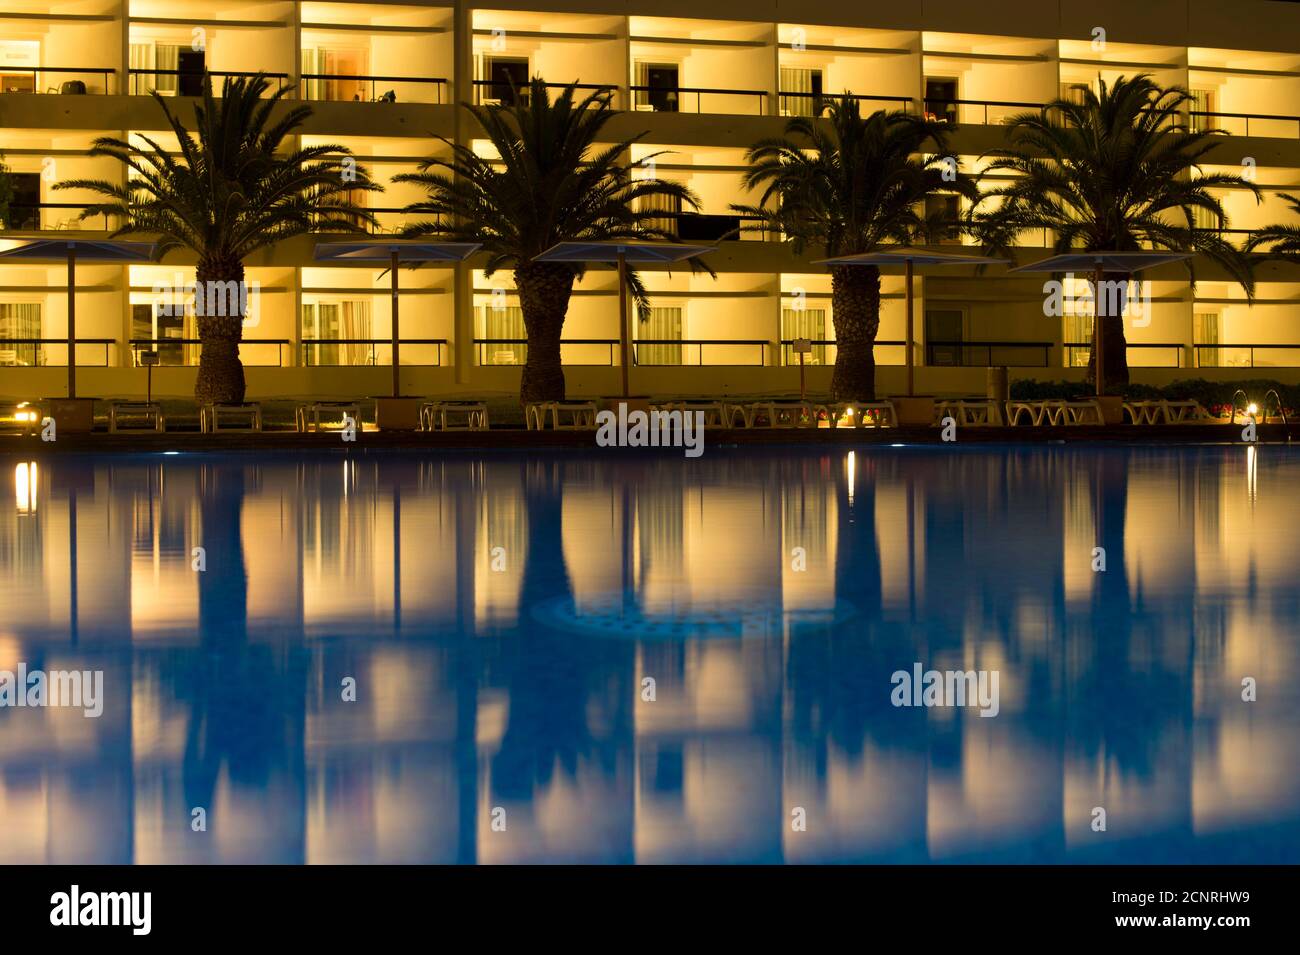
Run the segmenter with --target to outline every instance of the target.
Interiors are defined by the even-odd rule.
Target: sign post
[[[810,339],[805,338],[793,339],[792,345],[793,350],[799,357],[800,383],[800,401],[806,400],[805,363],[805,356],[811,352],[812,348]]]
[[[147,350],[139,353],[139,363],[147,368],[147,388],[146,403],[152,404],[151,390],[152,378],[152,368],[159,364],[159,353],[155,350]]]

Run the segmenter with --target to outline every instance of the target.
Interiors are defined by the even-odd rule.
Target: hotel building
[[[930,114],[954,125],[949,147],[967,172],[979,172],[982,154],[1005,141],[1004,119],[1104,80],[1142,72],[1193,91],[1192,126],[1223,131],[1206,171],[1249,172],[1265,195],[1259,204],[1245,190],[1222,190],[1235,244],[1263,225],[1296,220],[1279,195],[1300,192],[1300,4],[1268,0],[1224,4],[1206,0],[1008,0],[991,5],[942,0],[847,5],[835,0],[630,4],[604,0],[491,0],[485,4],[265,0],[5,0],[0,15],[0,149],[15,189],[0,246],[36,237],[103,237],[116,223],[77,219],[90,194],[53,188],[60,180],[123,177],[119,163],[87,155],[96,136],[168,138],[151,88],[167,96],[186,121],[203,70],[220,77],[263,71],[313,108],[299,141],[346,145],[387,189],[367,197],[384,233],[400,231],[417,190],[390,182],[453,141],[477,145],[482,136],[458,102],[505,102],[528,77],[613,87],[620,116],[606,128],[611,138],[644,133],[630,160],[664,149],[653,174],[687,183],[702,199],[699,212],[663,211],[683,240],[711,242],[736,229],[731,204],[754,201],[740,183],[746,146],[779,132],[789,116],[819,113],[824,96],[851,93],[867,108]],[[813,338],[808,387],[826,389],[835,352],[828,273],[763,232],[742,232],[708,256],[717,277],[680,270],[647,272],[652,308],[637,321],[633,389],[661,393],[772,393],[798,387],[790,340]],[[242,350],[251,397],[384,394],[391,376],[389,279],[380,267],[322,267],[307,236],[247,261],[256,292]],[[1264,263],[1253,304],[1222,270],[1199,262],[1195,289],[1178,266],[1150,272],[1148,309],[1127,324],[1133,379],[1156,384],[1189,377],[1300,381],[1300,265]],[[915,278],[917,389],[937,393],[983,392],[988,366],[1009,366],[1014,377],[1083,379],[1090,329],[1084,316],[1045,317],[1043,279],[961,268]],[[522,316],[508,270],[488,278],[474,258],[458,268],[424,268],[401,275],[402,387],[413,394],[516,393],[524,355]],[[163,289],[193,281],[193,259],[177,253],[158,264],[82,264],[76,271],[78,382],[83,395],[143,394],[142,350],[158,351],[154,393],[191,394],[199,354],[192,311],[166,315]],[[62,265],[6,264],[0,268],[0,398],[61,395],[66,375],[66,270]],[[575,396],[611,393],[619,383],[617,283],[613,271],[594,268],[577,284],[565,329],[568,388]],[[881,392],[897,392],[903,384],[904,279],[887,273],[877,356]],[[1016,250],[1022,263],[1047,255],[1050,236]],[[934,196],[930,212],[960,213],[957,197]]]

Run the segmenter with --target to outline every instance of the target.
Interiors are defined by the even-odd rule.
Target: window
[[[485,57],[484,62],[485,78],[488,82],[486,97],[504,105],[511,105],[515,103],[517,92],[526,89],[529,83],[529,62],[527,58],[511,57]]]
[[[41,177],[39,173],[19,173],[9,172],[8,176],[12,192],[8,213],[7,228],[20,229],[36,230],[41,228]]]
[[[178,87],[176,72],[179,68],[181,47],[177,44],[146,42],[130,44],[130,67],[133,72],[133,93],[143,94],[152,89],[163,95],[176,95]]]
[[[638,344],[635,350],[635,365],[682,365],[682,349],[683,309],[679,307],[651,307],[640,310],[637,342],[649,342],[649,344]]]
[[[925,335],[928,355],[927,362],[931,366],[950,367],[963,365],[964,315],[962,311],[957,309],[927,309],[925,315]]]
[[[781,319],[781,340],[791,340],[805,338],[815,342],[826,340],[826,310],[822,308],[811,308],[805,307],[800,309],[783,307]],[[811,352],[804,357],[804,361],[809,364],[825,365],[826,361],[826,345],[813,344]],[[789,365],[799,365],[798,356],[793,353],[792,346],[787,345],[784,361]]]
[[[638,110],[649,111],[677,112],[679,108],[679,66],[675,64],[653,63],[638,62],[636,66],[636,89],[635,105]]]
[[[647,227],[660,230],[674,236],[678,236],[678,225],[682,212],[681,197],[668,194],[648,194],[637,199],[639,211],[664,213],[645,222]]]
[[[823,90],[823,80],[822,71],[818,69],[802,69],[781,67],[780,72],[780,85],[781,95],[779,101],[780,114],[784,116],[820,116],[823,108],[822,96]]]
[[[955,224],[960,220],[960,201],[958,196],[950,195],[930,195],[925,197],[925,218],[933,230],[929,241],[947,245],[960,244],[960,232]]]
[[[1220,315],[1214,312],[1195,312],[1194,317],[1194,345],[1200,346],[1220,344]],[[1221,354],[1219,348],[1195,348],[1198,367],[1221,367]]]
[[[925,81],[925,112],[927,118],[952,124],[957,123],[957,118],[958,80],[954,78],[943,78],[927,77]]]
[[[507,340],[523,340],[527,338],[522,308],[518,306],[484,306],[482,312],[483,338],[485,342],[484,360],[487,365],[520,365],[526,363],[527,345],[517,341],[512,343]]]
[[[41,303],[25,303],[5,302],[0,304],[0,366],[34,366],[42,364],[40,346],[36,344],[19,344],[14,339],[37,339],[41,337],[42,323],[41,319],[42,307]]]
[[[319,300],[312,302],[304,302],[302,308],[302,332],[304,365],[344,365],[351,366],[375,364],[372,335],[370,302],[365,300]]]
[[[314,74],[338,77],[354,77],[365,76],[368,72],[368,51],[360,48],[336,48],[314,47],[301,50],[301,71],[304,76]],[[335,101],[369,101],[372,97],[371,85],[364,80],[335,78],[331,79],[302,79],[302,95],[304,99]]]
[[[153,341],[151,345],[138,345],[142,349],[149,349],[158,351],[160,365],[181,365],[196,364],[199,345],[184,345],[182,339],[193,339],[197,337],[194,307],[191,300],[183,305],[177,304],[169,308],[163,308],[154,303],[132,304],[132,322],[131,339],[141,342],[147,340]]]
[[[1189,126],[1192,132],[1206,132],[1216,128],[1214,116],[1195,114],[1206,114],[1215,112],[1215,103],[1216,91],[1208,89],[1194,89],[1190,91],[1191,96],[1189,122]]]

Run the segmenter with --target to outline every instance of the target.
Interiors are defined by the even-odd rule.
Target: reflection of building
[[[1256,157],[1262,204],[1245,190],[1218,190],[1238,244],[1249,230],[1294,216],[1281,195],[1296,191],[1300,102],[1300,16],[1289,4],[1245,0],[1246,15],[1187,0],[1115,16],[1103,45],[1094,45],[1091,20],[1029,0],[1014,0],[994,22],[933,4],[881,11],[833,5],[807,11],[808,22],[768,22],[751,4],[714,0],[706,20],[690,5],[528,2],[526,10],[452,3],[295,0],[86,0],[73,11],[50,15],[47,3],[20,2],[0,27],[0,120],[14,193],[2,242],[43,231],[107,230],[115,222],[76,220],[92,193],[53,190],[63,180],[121,178],[116,162],[87,154],[102,134],[175,146],[148,91],[157,90],[186,118],[204,70],[220,75],[262,72],[314,109],[300,145],[344,144],[387,190],[363,198],[388,234],[410,223],[401,209],[422,196],[414,186],[392,180],[447,149],[437,137],[485,148],[455,103],[513,103],[530,77],[614,88],[614,104],[627,115],[608,128],[611,138],[645,132],[628,159],[655,163],[634,173],[686,183],[701,199],[701,209],[655,208],[664,229],[687,241],[721,241],[716,277],[649,271],[651,307],[636,328],[639,387],[671,394],[791,388],[791,339],[812,338],[810,383],[824,388],[835,353],[828,274],[741,220],[731,206],[753,200],[740,185],[746,147],[781,130],[788,117],[822,115],[830,98],[849,94],[867,111],[899,108],[952,126],[951,150],[971,172],[1002,138],[1002,123],[1016,114],[1139,71],[1192,91],[1189,125],[1227,134],[1207,158],[1205,173],[1241,171],[1242,156]],[[391,315],[387,278],[379,268],[318,266],[306,242],[291,242],[249,264],[253,313],[241,350],[253,395],[374,394],[389,381]],[[1040,280],[944,275],[919,278],[920,387],[939,393],[982,392],[985,365],[1018,365],[1018,377],[1081,376],[1089,330],[1082,315],[1044,322]],[[1127,329],[1136,377],[1162,383],[1189,369],[1264,368],[1288,376],[1300,363],[1296,267],[1283,265],[1263,276],[1254,303],[1220,270],[1202,262],[1194,291],[1176,267],[1153,274],[1152,312]],[[515,390],[526,351],[519,303],[508,270],[489,277],[475,261],[457,271],[422,269],[403,277],[403,362],[417,391]],[[152,346],[161,356],[154,389],[163,394],[191,394],[197,354],[192,296],[168,299],[169,289],[194,282],[194,263],[80,267],[78,363],[109,368],[99,380],[108,394],[143,390],[133,354]],[[52,393],[66,361],[64,271],[58,266],[10,265],[0,286],[0,391],[22,397]],[[563,356],[575,392],[603,393],[618,379],[616,281],[608,269],[584,277],[569,307]],[[878,353],[884,391],[903,382],[903,279],[886,275]],[[935,195],[924,211],[952,218],[964,211],[957,196]],[[1041,256],[1050,237],[1026,235],[1024,256]]]
[[[0,860],[213,862],[852,861],[1080,860],[1193,857],[1206,839],[1251,840],[1264,828],[1295,825],[1297,716],[1286,570],[1297,559],[1287,496],[1296,467],[1267,448],[1188,451],[855,452],[852,499],[843,455],[709,457],[686,469],[662,460],[335,461],[19,463],[0,471],[0,667],[104,668],[107,708],[98,721],[57,710],[0,710]],[[998,670],[1001,713],[891,707],[889,674],[918,660],[938,668]],[[795,624],[793,614],[839,603],[858,611],[830,625]],[[572,628],[532,611],[566,594]],[[1108,549],[1108,571],[1094,574],[1088,561],[1097,542]],[[233,587],[222,561],[242,561],[247,584]],[[1259,703],[1240,702],[1242,678],[1257,680]],[[193,807],[208,809],[208,833],[191,831]],[[204,576],[190,569],[194,546],[208,549]],[[1097,806],[1108,810],[1105,834],[1088,827]],[[510,552],[505,571],[491,569],[496,546]],[[806,811],[807,831],[790,829],[794,809]],[[655,679],[655,701],[642,699],[644,678]],[[697,628],[664,636],[673,621]]]

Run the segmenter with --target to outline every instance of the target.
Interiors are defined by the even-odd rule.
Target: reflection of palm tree
[[[623,685],[632,669],[632,644],[614,640],[603,642],[582,639],[523,620],[517,631],[507,638],[500,659],[508,672],[509,722],[491,769],[494,792],[507,799],[528,801],[538,787],[549,784],[557,763],[570,776],[576,775],[580,758],[595,757],[606,775],[613,776],[619,751],[626,748],[630,732],[630,687]],[[562,532],[563,480],[560,463],[531,461],[523,465],[528,528],[521,592],[521,618],[541,601],[564,597],[572,601],[572,584],[564,553]],[[615,714],[613,731],[602,741],[591,736],[587,709],[594,697],[609,705]]]
[[[249,647],[247,640],[247,573],[241,527],[244,492],[243,466],[239,464],[203,465],[199,473],[202,546],[206,552],[207,570],[199,574],[199,632],[201,648],[186,675],[193,685],[182,696],[192,701],[183,766],[186,807],[206,807],[210,821],[217,779],[224,765],[233,784],[265,790],[278,770],[304,785],[303,744],[305,680],[300,663],[285,664],[270,646]]]

